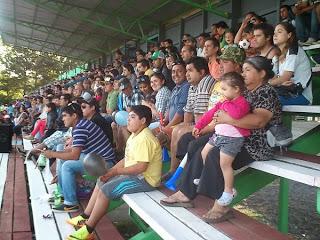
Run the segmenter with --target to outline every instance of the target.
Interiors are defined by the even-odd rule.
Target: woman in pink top
[[[232,163],[237,154],[239,153],[243,145],[245,137],[250,136],[250,130],[237,127],[227,124],[217,124],[215,127],[215,134],[210,139],[203,149],[201,153],[204,162],[210,150],[215,146],[220,147],[220,163],[225,183],[224,191],[221,197],[217,200],[220,205],[225,206],[229,205],[232,201],[236,194],[236,191],[233,187],[233,174]],[[250,112],[250,105],[242,95],[242,94],[245,89],[244,79],[239,73],[231,72],[224,75],[221,80],[221,91],[225,98],[225,100],[216,104],[215,107],[210,110],[202,116],[196,124],[193,130],[193,135],[198,136],[203,128],[209,124],[216,124],[212,120],[219,112],[220,109],[228,113],[233,119],[240,119]],[[195,179],[193,183],[198,184],[199,179]]]

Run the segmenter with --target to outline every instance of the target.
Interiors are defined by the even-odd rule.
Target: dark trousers
[[[188,157],[189,159],[196,153],[198,149],[202,149],[209,140],[209,139],[213,134],[213,132],[199,137],[200,138],[195,138],[192,134],[191,132],[184,134],[180,139],[177,146],[177,150],[176,157],[181,160],[188,151]]]
[[[224,189],[224,180],[222,172],[220,165],[220,152],[219,148],[215,147],[208,153],[208,155],[204,166],[203,161],[201,156],[201,152],[202,148],[199,148],[188,160],[188,162],[184,169],[182,177],[180,183],[179,181],[178,189],[183,193],[190,199],[194,199],[197,194],[205,195],[213,199],[217,199],[221,197]],[[250,156],[247,151],[243,148],[241,152],[237,155],[233,163],[233,169],[238,169],[249,164],[254,161]],[[200,178],[200,182],[198,186],[193,183],[194,178]]]

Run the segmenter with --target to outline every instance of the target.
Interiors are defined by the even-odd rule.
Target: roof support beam
[[[10,37],[24,41],[38,46],[42,48],[47,48],[58,54],[62,56],[68,56],[63,52],[59,52],[58,50],[61,44],[56,42],[51,42],[45,41],[41,39],[35,38],[31,38],[28,36],[19,35],[15,35],[14,33],[7,32],[3,32],[1,33]],[[97,49],[93,49],[93,48],[88,49],[76,48],[71,48],[71,49],[80,51],[95,55],[97,52],[101,52]],[[71,47],[67,47],[65,48],[69,48]],[[45,49],[42,51],[46,51]]]
[[[139,17],[127,27],[127,31],[129,31],[135,24],[140,22],[141,21],[146,17],[150,15],[154,12],[158,10],[164,6],[171,2],[171,0],[164,0],[159,3],[160,4],[155,5],[150,8],[143,14]],[[159,25],[158,23],[157,28]]]
[[[187,4],[195,8],[201,9],[205,11],[210,12],[218,16],[220,16],[229,19],[230,17],[230,13],[216,9],[216,6],[212,4],[207,5],[205,6],[201,4],[195,2],[191,0],[176,0],[182,3]],[[226,2],[230,2],[228,1],[223,1]]]
[[[59,10],[55,17],[55,18],[52,23],[50,27],[50,31],[49,31],[45,40],[45,41],[49,39],[52,34],[52,32],[51,27],[55,26],[57,21],[59,17],[61,12],[64,11],[66,6],[65,5],[61,5],[60,7],[59,5]],[[43,50],[42,48],[41,50]]]
[[[131,22],[135,20],[135,18],[129,17],[124,14],[121,14],[120,10],[125,6],[127,6],[125,7],[131,6],[131,1],[134,5],[135,1],[129,0],[125,0],[121,5],[120,7],[114,10],[107,14],[108,18],[109,19],[105,21],[109,21],[115,18],[120,17],[118,18],[129,20],[127,21]],[[71,7],[74,9],[78,9],[76,10],[80,13],[84,11],[90,11],[93,9],[89,8],[81,7],[75,4],[69,2],[65,2],[62,0],[57,1],[55,0],[50,0],[56,3],[63,4]],[[143,21],[143,24],[158,26],[158,23],[153,22],[149,21]],[[96,9],[95,12],[96,14],[105,15],[105,12],[101,11],[98,11],[101,9]]]
[[[5,16],[1,16],[0,14],[0,20],[3,21],[11,22],[12,23],[16,23],[21,26],[26,27],[39,32],[46,33],[50,32],[50,28],[52,32],[52,35],[58,38],[65,39],[67,39],[70,33],[72,33],[74,32],[66,29],[65,29],[54,27],[37,23],[34,23],[26,21],[10,18]],[[99,39],[102,37],[99,35],[94,33],[88,34],[86,32],[85,36],[89,35],[94,39]],[[84,36],[84,34],[80,33],[77,34],[82,37]]]

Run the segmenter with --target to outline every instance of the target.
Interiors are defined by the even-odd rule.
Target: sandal
[[[192,208],[194,207],[194,203],[193,202],[189,200],[190,201],[182,201],[179,199],[174,195],[174,194],[170,196],[161,200],[160,201],[161,204],[165,206],[173,207],[177,207]]]
[[[214,224],[226,221],[235,217],[233,211],[230,209],[229,208],[226,212],[220,211],[215,211],[212,209],[210,209],[202,218],[205,222],[210,224]]]
[[[184,202],[177,202],[179,201],[173,202],[169,202],[164,200],[160,200],[160,203],[165,206],[172,207],[179,207],[190,208],[194,208],[194,203],[190,201]]]
[[[202,217],[204,221],[210,224],[214,224],[229,220],[229,219],[234,218],[234,214],[232,210],[231,209],[221,205],[216,201],[215,200],[214,206]]]
[[[58,177],[56,174],[51,181],[49,185],[50,185],[54,184],[58,182]]]

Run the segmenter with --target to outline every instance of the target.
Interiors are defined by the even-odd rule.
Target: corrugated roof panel
[[[3,14],[6,15],[13,15],[13,2],[10,0],[3,0],[1,1],[0,2],[0,14],[3,15]]]
[[[30,28],[17,24],[16,28],[17,32],[21,34],[22,35],[26,35],[26,36],[31,34],[32,32],[32,30]]]
[[[157,0],[80,0],[75,1],[71,0],[40,1],[34,0],[0,0],[0,31],[5,43],[15,43],[19,45],[51,52],[53,51],[63,55],[67,54],[74,57],[89,58],[100,56],[102,51],[116,48],[124,44],[125,40],[141,38],[140,29],[136,23],[137,19],[141,21],[141,25],[145,34],[157,28],[157,24],[166,20],[170,19],[187,10],[193,8],[188,5],[183,4],[177,1]],[[106,26],[101,26],[97,21],[104,20]],[[195,2],[202,3],[206,3],[206,0],[192,0]],[[120,19],[122,24],[121,29],[118,19]],[[13,36],[17,34],[17,42]],[[7,31],[10,35],[6,34]]]

